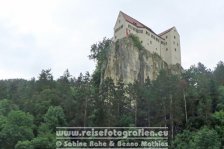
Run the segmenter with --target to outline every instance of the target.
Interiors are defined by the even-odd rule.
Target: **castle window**
[[[168,51],[168,48],[166,48],[166,51]]]
[[[166,35],[166,40],[168,38]]]
[[[151,34],[151,39],[152,37],[155,41],[156,40],[155,36]]]
[[[137,33],[143,33],[143,30],[137,30]]]
[[[175,50],[176,52],[176,47]]]
[[[146,30],[146,34],[150,36],[150,33],[147,31]]]
[[[174,35],[174,40],[176,38]]]
[[[143,41],[140,42],[143,43]]]

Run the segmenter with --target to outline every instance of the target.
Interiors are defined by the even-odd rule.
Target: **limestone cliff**
[[[125,84],[132,83],[136,80],[143,82],[148,78],[151,80],[155,80],[158,74],[161,69],[168,69],[167,65],[161,58],[158,54],[152,53],[147,50],[143,47],[137,45],[134,40],[130,37],[127,37],[112,43],[109,50],[107,54],[107,59],[104,65],[102,73],[102,80],[106,79],[107,77],[112,79],[115,83],[120,79],[122,79]]]

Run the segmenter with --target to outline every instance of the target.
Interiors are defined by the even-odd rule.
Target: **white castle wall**
[[[171,28],[168,32],[163,34],[160,36],[154,33],[147,28],[140,28],[126,21],[123,15],[124,14],[120,12],[115,25],[114,30],[114,40],[122,39],[130,34],[134,34],[134,35],[138,36],[143,46],[148,50],[153,53],[156,53],[161,56],[162,59],[169,65],[181,64],[181,59],[180,42],[180,38],[178,33],[175,27]]]

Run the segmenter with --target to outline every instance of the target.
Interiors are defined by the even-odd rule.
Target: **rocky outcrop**
[[[107,54],[107,59],[104,65],[102,73],[102,78],[101,79],[103,80],[107,78],[111,78],[115,83],[119,81],[120,78],[125,84],[132,83],[136,80],[140,81],[138,82],[143,82],[148,78],[151,80],[155,80],[158,74],[161,69],[168,69],[167,63],[163,61],[159,55],[155,53],[152,53],[147,50],[143,47],[141,46],[139,47],[131,37],[127,37],[114,42],[113,41]]]

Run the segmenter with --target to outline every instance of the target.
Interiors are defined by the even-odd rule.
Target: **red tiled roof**
[[[163,39],[163,38],[158,35],[151,29],[145,25],[133,18],[121,11],[120,12],[123,16],[126,21],[139,28],[146,28],[147,29],[159,37]]]
[[[137,27],[141,28],[145,28],[146,26],[133,18],[129,16],[121,11],[121,13],[124,17],[126,21],[136,26]]]

